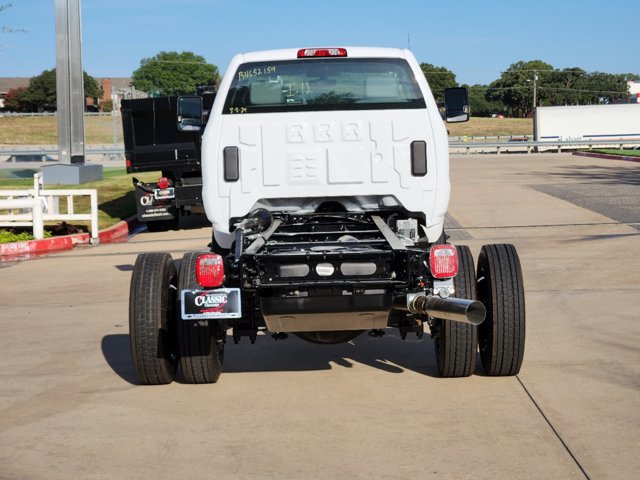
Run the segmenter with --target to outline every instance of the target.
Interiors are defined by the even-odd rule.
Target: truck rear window
[[[246,63],[240,66],[235,75],[225,103],[224,114],[308,111],[393,109],[406,109],[425,108],[425,103],[411,69],[405,60],[381,58],[370,59],[332,58],[328,59],[310,59],[287,61]]]

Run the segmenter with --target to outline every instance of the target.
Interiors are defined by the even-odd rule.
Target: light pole
[[[537,88],[538,72],[534,70],[533,87],[533,111],[534,113],[537,105]]]
[[[59,160],[62,164],[85,164],[84,112],[84,94],[82,60],[81,17],[79,0],[56,0],[56,75]]]
[[[56,81],[58,136],[58,148],[59,164],[42,166],[43,184],[77,184],[102,179],[102,165],[85,165],[84,109],[85,105],[82,60],[82,44],[80,0],[55,0],[56,28]]]

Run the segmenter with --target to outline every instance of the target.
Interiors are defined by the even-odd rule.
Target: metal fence
[[[640,148],[640,140],[612,140],[608,141],[598,140],[578,141],[535,141],[529,137],[496,137],[497,141],[477,141],[477,137],[466,137],[467,140],[460,140],[465,137],[450,138],[449,145],[451,153],[497,153],[512,152],[527,153],[551,151],[559,152],[563,151],[602,148],[612,148],[621,150],[627,148]],[[33,146],[0,147],[0,159],[4,156],[11,157],[25,155],[36,155],[49,156],[58,154],[57,146],[45,146],[41,147]],[[124,155],[124,147],[120,144],[109,146],[87,146],[85,155]]]
[[[472,151],[478,153],[492,153],[515,152],[526,153],[552,151],[557,152],[572,150],[592,150],[598,148],[612,148],[622,150],[626,148],[636,148],[640,147],[640,141],[636,140],[611,140],[607,141],[599,140],[545,141],[535,141],[529,137],[525,138],[512,137],[511,139],[504,141],[496,141],[492,142],[482,141],[449,141],[449,147],[452,152],[463,152],[469,155]]]

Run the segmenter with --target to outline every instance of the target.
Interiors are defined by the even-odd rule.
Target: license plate
[[[154,192],[154,198],[159,201],[164,200],[172,199],[175,198],[175,189],[172,187],[164,189],[155,189]]]
[[[218,319],[241,318],[241,296],[239,288],[225,288],[213,290],[181,290],[181,317],[183,320],[204,319]]]

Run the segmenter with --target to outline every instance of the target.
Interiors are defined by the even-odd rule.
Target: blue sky
[[[600,0],[457,1],[453,2],[425,0],[261,0],[82,0],[84,69],[95,77],[127,77],[138,67],[142,58],[150,57],[161,51],[193,51],[217,66],[222,74],[234,53],[245,51],[293,47],[368,45],[376,46],[407,47],[409,43],[418,60],[449,68],[461,83],[487,83],[499,77],[500,73],[515,61],[541,59],[557,68],[580,67],[588,71],[640,74],[640,0],[623,0],[607,3]],[[0,13],[0,76],[32,76],[55,66],[55,0],[0,0],[0,5],[12,4]],[[12,32],[2,31],[2,27],[27,30]]]

